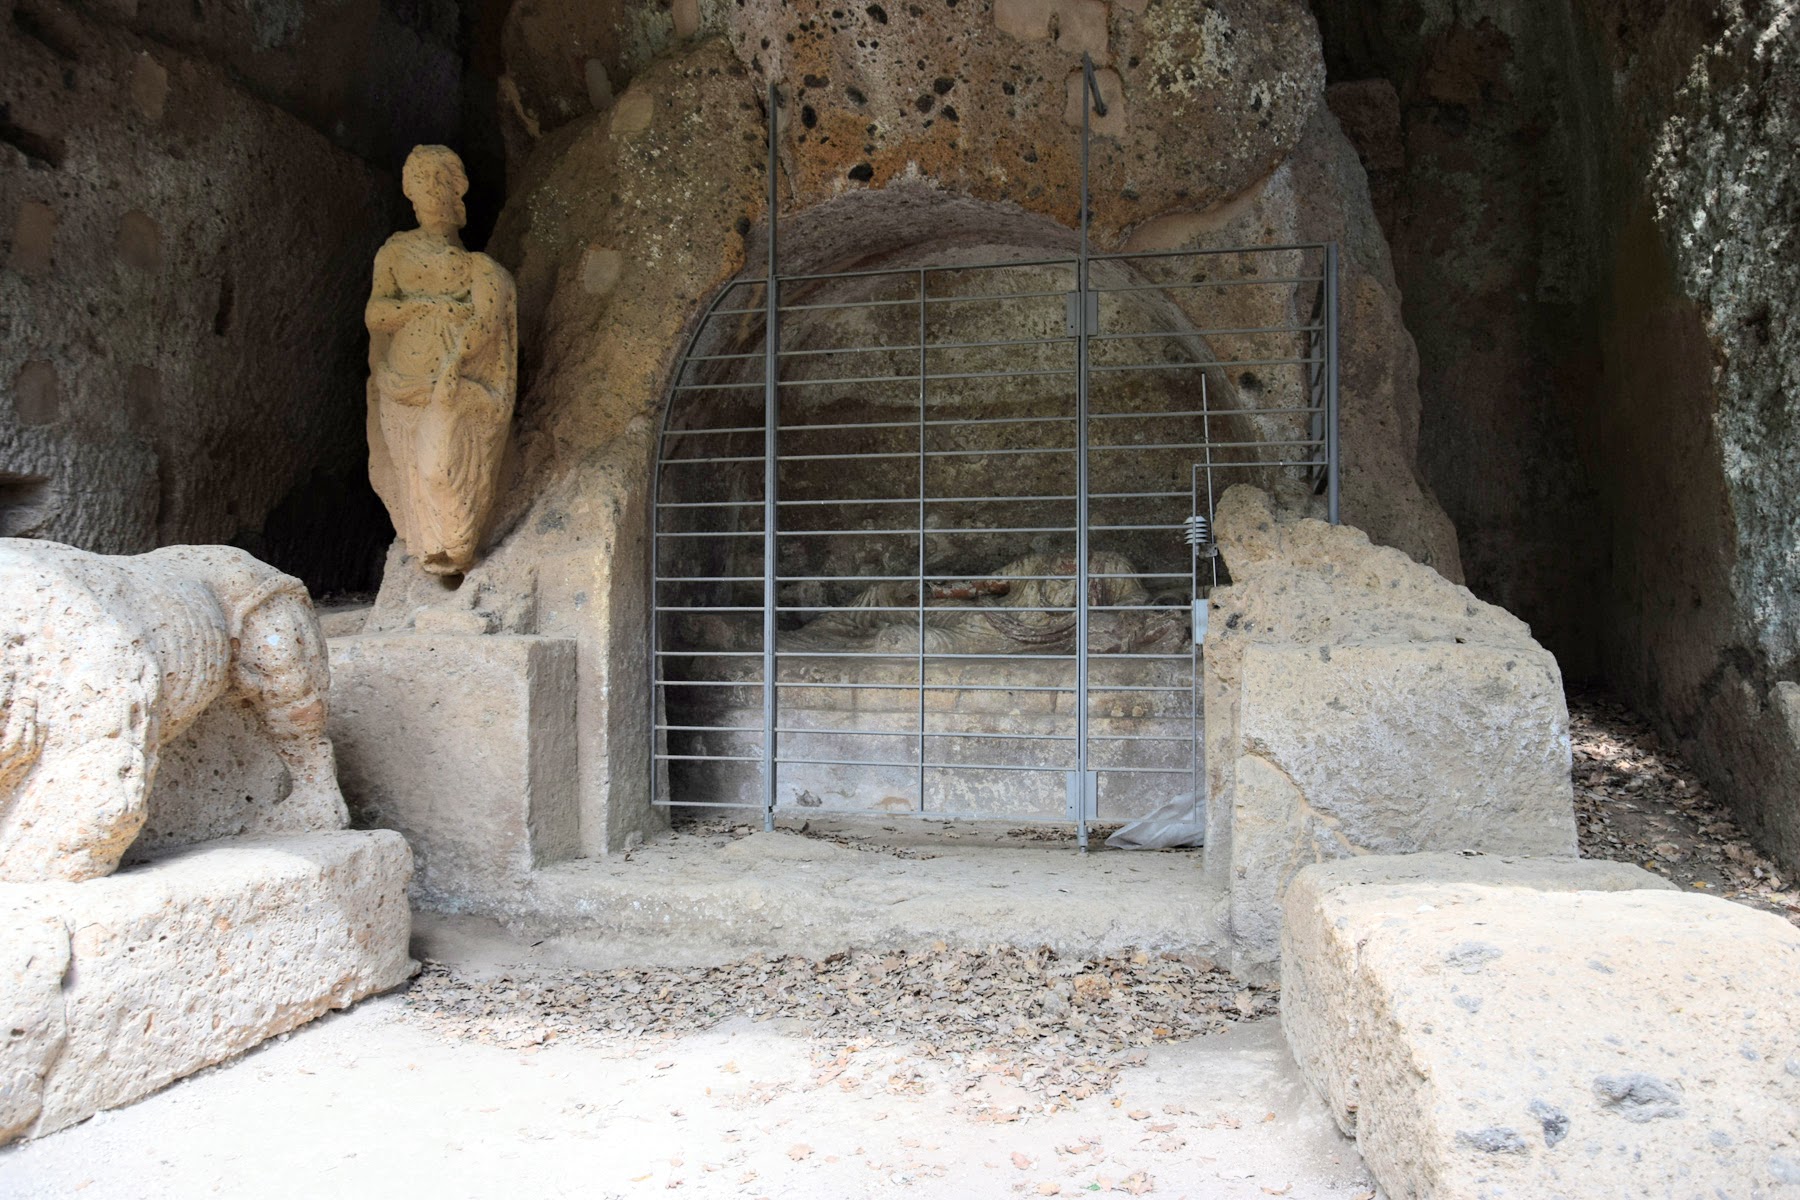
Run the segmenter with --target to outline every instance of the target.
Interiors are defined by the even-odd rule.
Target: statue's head
[[[443,233],[459,230],[466,222],[466,213],[462,198],[469,186],[460,156],[447,147],[439,145],[419,145],[409,154],[403,169],[402,181],[404,193],[412,203],[421,228]]]

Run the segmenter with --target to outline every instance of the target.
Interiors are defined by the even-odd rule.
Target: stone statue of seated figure
[[[136,556],[103,556],[44,541],[0,539],[0,881],[81,881],[111,874],[142,828],[161,750],[195,721],[215,699],[230,691],[250,702],[291,778],[292,791],[283,802],[283,824],[294,829],[342,829],[348,819],[325,729],[329,670],[323,637],[304,584],[231,547],[175,546]]]
[[[1008,563],[991,577],[933,591],[924,613],[924,649],[929,654],[1069,654],[1077,648],[1075,557],[1071,554],[1030,554]],[[781,634],[780,650],[900,653],[917,651],[920,641],[918,615],[884,610],[918,604],[916,583],[878,583],[859,594],[848,610],[825,614],[801,628]],[[1090,653],[1181,653],[1190,645],[1187,613],[1151,610],[1139,613],[1116,611],[1089,612]],[[1113,552],[1091,554],[1089,591],[1089,605],[1109,609],[1148,605],[1149,597],[1129,559]]]

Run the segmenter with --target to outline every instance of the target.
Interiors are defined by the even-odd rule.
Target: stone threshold
[[[834,841],[784,830],[743,834],[675,832],[626,854],[559,863],[534,871],[503,907],[419,913],[420,954],[431,959],[470,940],[495,940],[487,957],[501,965],[551,964],[603,968],[628,965],[711,966],[762,953],[821,957],[852,948],[914,946],[928,944],[1048,946],[1060,953],[1097,955],[1126,949],[1216,955],[1222,953],[1221,893],[1202,882],[1202,851],[1120,851],[1096,847],[1085,856],[1061,840],[1009,845],[1005,834],[977,832],[951,839],[938,832],[889,835],[884,844]]]

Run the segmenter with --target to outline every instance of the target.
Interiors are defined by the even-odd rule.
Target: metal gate
[[[659,444],[653,505],[651,636],[656,804],[760,811],[766,828],[780,811],[1071,822],[1084,848],[1090,823],[1131,819],[1182,793],[1203,801],[1200,650],[1209,591],[1224,578],[1210,536],[1215,498],[1232,481],[1310,492],[1337,521],[1337,249],[1330,243],[1138,254],[1089,252],[1085,121],[1078,253],[806,275],[778,273],[774,133],[770,138],[767,273],[730,283],[713,302],[679,365]],[[1089,103],[1105,115],[1089,65]]]

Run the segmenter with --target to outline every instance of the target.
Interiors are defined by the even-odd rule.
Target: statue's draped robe
[[[408,549],[429,572],[454,574],[472,565],[486,516],[493,500],[512,414],[516,379],[516,306],[511,276],[493,260],[416,229],[390,237],[377,260],[374,298],[401,301],[447,298],[462,307],[457,315],[436,312],[417,317],[391,332],[371,327],[368,429],[371,480]]]

